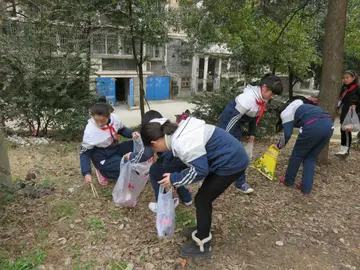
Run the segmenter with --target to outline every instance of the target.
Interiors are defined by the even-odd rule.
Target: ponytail
[[[176,130],[178,126],[163,118],[158,118],[150,121],[149,123],[142,125],[141,130],[140,132],[143,143],[146,146],[151,146],[151,142],[159,139],[163,137],[165,137],[165,135],[172,135]]]

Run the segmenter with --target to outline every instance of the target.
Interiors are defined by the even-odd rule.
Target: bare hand
[[[273,144],[272,147],[278,150],[279,150],[278,146],[275,144]]]
[[[85,183],[87,184],[91,184],[92,182],[92,175],[91,174],[87,174],[85,177]]]
[[[159,184],[164,187],[169,188],[172,186],[170,179],[170,175],[171,175],[170,173],[167,173],[163,174],[163,176],[164,178],[160,181],[158,181],[158,185]]]
[[[133,132],[132,135],[132,139],[135,140],[139,138],[140,136],[141,135],[137,132]]]
[[[255,136],[250,136],[248,140],[248,143],[253,143],[255,139]]]
[[[356,109],[356,105],[352,105],[351,107],[352,109]]]

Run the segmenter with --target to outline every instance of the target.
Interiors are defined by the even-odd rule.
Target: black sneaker
[[[197,231],[197,227],[196,226],[194,227],[190,227],[184,228],[181,234],[182,236],[187,238],[188,239],[192,239],[192,234],[196,229]]]
[[[212,256],[211,244],[212,243],[208,242],[203,245],[204,249],[204,251],[201,251],[199,246],[194,242],[190,242],[192,243],[185,244],[182,248],[180,252],[180,256],[182,257],[193,258],[211,258]]]

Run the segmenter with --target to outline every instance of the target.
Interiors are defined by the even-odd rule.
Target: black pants
[[[226,176],[220,176],[216,174],[210,174],[205,178],[201,187],[195,197],[195,202],[197,221],[197,237],[201,240],[208,237],[210,232],[212,220],[212,202],[222,194],[234,181],[238,180],[245,171],[240,172],[232,175]]]
[[[343,131],[341,128],[341,145],[344,146],[345,146],[350,148],[352,140],[352,133],[350,132]]]

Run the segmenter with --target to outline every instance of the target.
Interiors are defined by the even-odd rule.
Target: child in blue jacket
[[[291,137],[294,128],[300,128],[299,133],[292,153],[289,162],[285,177],[279,181],[287,186],[293,186],[295,182],[295,179],[301,163],[303,164],[303,174],[301,183],[296,186],[306,195],[311,193],[314,177],[316,162],[317,158],[322,150],[329,142],[332,136],[334,129],[334,124],[329,113],[318,107],[311,104],[312,102],[308,100],[303,100],[297,99],[288,104],[285,109],[281,112],[277,126],[278,131],[284,130],[282,137],[277,145],[278,149],[283,149]]]
[[[191,117],[181,122],[179,125],[171,123],[166,119],[153,119],[149,123],[142,126],[140,133],[145,146],[150,146],[155,152],[165,152],[171,150],[174,156],[177,157],[189,167],[181,172],[163,173],[163,179],[158,183],[165,187],[169,187],[173,186],[177,188],[201,181],[204,181],[195,197],[195,202],[197,221],[197,226],[193,228],[189,228],[184,231],[184,235],[194,241],[185,245],[181,250],[181,256],[186,257],[211,257],[211,248],[210,243],[212,236],[210,231],[212,219],[212,203],[235,181],[244,173],[248,165],[249,160],[245,150],[238,140],[222,129],[205,123],[204,121]]]
[[[247,124],[248,124],[248,132],[250,137],[248,142],[250,143],[254,142],[256,129],[265,111],[265,105],[273,96],[282,94],[283,88],[281,80],[278,76],[270,75],[265,75],[260,81],[259,85],[255,86],[249,85],[245,88],[243,93],[238,96],[228,104],[220,116],[220,122],[219,127],[224,129],[240,141],[241,137],[241,126]],[[253,190],[246,182],[245,175],[244,173],[236,183],[237,189],[242,192],[248,194],[253,192]]]
[[[98,180],[101,185],[108,185],[108,179],[118,179],[120,172],[120,161],[125,154],[133,151],[133,142],[132,140],[119,143],[118,135],[121,135],[127,138],[131,138],[135,139],[138,135],[137,133],[123,125],[119,119],[117,119],[115,115],[110,113],[110,107],[105,103],[97,103],[92,107],[91,112],[92,117],[89,120],[84,132],[83,141],[81,145],[80,160],[80,165],[82,174],[85,178],[85,182],[89,185],[92,181],[91,166],[91,160],[96,169],[96,173]],[[142,162],[148,160],[152,155],[152,151],[148,150],[140,156],[142,157],[136,162]]]
[[[155,163],[151,165],[149,172],[150,181],[155,194],[155,202],[151,202],[148,207],[151,211],[156,213],[157,209],[157,202],[159,191],[160,186],[158,182],[163,178],[163,173],[174,172],[180,172],[188,168],[179,158],[173,156],[172,150],[165,152],[157,152],[158,158]],[[183,186],[176,189],[180,199],[186,206],[192,206],[192,196],[190,191],[184,186]],[[149,123],[152,119],[161,118],[163,117],[159,112],[154,110],[150,110],[144,114],[142,121],[142,125]],[[126,157],[133,162],[137,162],[137,160],[142,159],[141,154],[136,155],[133,153],[129,153]],[[145,147],[146,151],[143,153],[154,153],[150,147]]]

